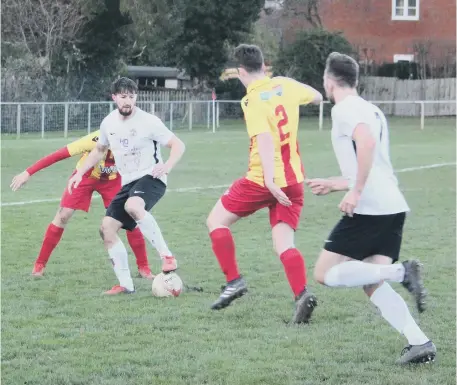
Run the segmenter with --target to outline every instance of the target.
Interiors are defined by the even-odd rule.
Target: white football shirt
[[[408,205],[398,186],[398,181],[394,173],[390,158],[389,133],[387,121],[384,114],[379,108],[360,97],[351,95],[347,97],[332,108],[332,133],[331,133],[333,148],[343,176],[348,179],[351,187],[355,185],[357,173],[357,159],[355,143],[352,138],[353,131],[358,124],[363,123],[369,127],[376,141],[376,145],[372,167],[360,199],[354,211],[355,213],[369,215],[386,215],[409,211]]]
[[[126,120],[122,119],[117,109],[113,111],[105,117],[100,126],[100,133],[98,142],[103,145],[109,146],[113,154],[117,168],[122,180],[122,185],[125,185],[142,177],[151,173],[157,163],[163,163],[160,146],[166,146],[170,140],[174,135],[157,116],[153,115],[135,107],[134,111]],[[167,176],[165,175],[159,179],[167,185]]]

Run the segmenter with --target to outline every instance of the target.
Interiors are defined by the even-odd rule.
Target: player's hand
[[[157,164],[156,164],[151,174],[154,178],[159,178],[169,173],[170,172],[170,168],[165,164],[161,163]]]
[[[354,211],[354,210],[357,205],[359,200],[360,200],[360,193],[354,190],[351,190],[347,192],[342,200],[339,205],[339,209],[345,214],[352,218]]]
[[[281,205],[283,205],[287,207],[292,205],[292,203],[287,196],[281,189],[281,188],[274,183],[267,183],[269,184],[265,184],[265,185],[271,193],[278,201]]]
[[[316,178],[314,179],[306,179],[305,182],[307,186],[311,188],[312,193],[315,195],[324,195],[328,194],[333,191],[332,188],[332,181],[328,179]]]
[[[30,174],[26,171],[23,171],[23,172],[19,174],[14,177],[10,186],[10,187],[13,191],[17,191],[19,189],[25,184],[27,183],[30,178]]]
[[[68,184],[68,191],[71,196],[73,188],[77,188],[79,185],[82,179],[82,175],[78,172],[77,172],[69,179]]]

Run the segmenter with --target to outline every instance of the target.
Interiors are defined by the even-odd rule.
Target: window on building
[[[392,0],[392,20],[419,20],[419,0]]]
[[[396,63],[402,61],[410,62],[414,62],[414,54],[395,54],[394,57],[394,63]]]

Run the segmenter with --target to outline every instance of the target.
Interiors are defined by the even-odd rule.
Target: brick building
[[[342,31],[347,39],[358,49],[361,61],[380,63],[390,63],[402,60],[419,62],[423,61],[432,66],[439,66],[450,61],[455,63],[456,45],[456,0],[318,0],[318,13],[324,28],[331,31]],[[300,28],[306,28],[310,25],[298,16],[289,21],[289,35]]]

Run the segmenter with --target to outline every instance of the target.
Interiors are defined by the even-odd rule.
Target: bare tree
[[[2,7],[7,9],[10,16],[6,21],[8,25],[10,34],[10,38],[15,39],[9,44],[16,44],[38,59],[40,64],[44,71],[50,72],[54,57],[60,52],[63,45],[67,45],[72,46],[79,41],[77,38],[81,28],[84,24],[85,18],[81,11],[81,7],[78,1],[60,0],[4,0]]]
[[[427,66],[429,63],[429,56],[432,43],[427,40],[422,40],[420,41],[416,41],[413,45],[413,47],[419,67],[419,75],[420,79],[427,80]]]
[[[3,31],[2,42],[2,65],[3,69],[2,80],[2,98],[27,99],[37,99],[46,100],[48,96],[45,83],[53,83],[60,93],[67,93],[69,85],[69,80],[62,77],[56,79],[52,70],[57,66],[68,75],[78,63],[82,63],[84,59],[77,47],[78,39],[81,30],[87,19],[89,3],[92,7],[97,0],[2,0]]]
[[[319,0],[283,0],[282,3],[283,8],[284,16],[289,18],[294,17],[302,18],[308,22],[313,28],[322,28],[322,21],[319,14]]]

